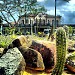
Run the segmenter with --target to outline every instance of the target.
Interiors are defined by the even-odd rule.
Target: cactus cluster
[[[54,70],[52,71],[52,75],[62,75],[62,71],[63,72],[66,59],[66,33],[64,29],[60,27],[60,28],[57,29],[56,36],[56,64]]]
[[[66,37],[69,38],[69,27],[65,25],[62,27],[65,29],[66,33]]]

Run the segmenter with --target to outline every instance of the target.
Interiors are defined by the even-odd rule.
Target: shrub
[[[14,34],[14,36],[12,35],[7,36],[1,35],[0,38],[0,47],[3,47],[4,48],[8,46],[16,37]]]

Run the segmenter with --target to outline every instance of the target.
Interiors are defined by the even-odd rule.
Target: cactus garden
[[[62,27],[59,27],[53,34],[55,38],[52,42],[49,38],[49,40],[47,40],[48,36],[42,37],[41,37],[34,35],[11,35],[7,36],[1,35],[0,38],[1,39],[0,42],[0,75],[13,75],[11,74],[18,75],[74,75],[75,73],[75,40],[73,39],[69,39],[69,28],[66,26]]]

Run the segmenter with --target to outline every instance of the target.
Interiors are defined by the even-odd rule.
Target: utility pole
[[[56,25],[56,0],[55,1],[55,23],[54,30],[57,26]]]

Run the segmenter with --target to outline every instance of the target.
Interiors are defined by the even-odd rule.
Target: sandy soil
[[[47,73],[43,71],[37,71],[26,69],[25,73],[24,71],[22,75],[51,75],[51,73]],[[62,75],[75,75],[75,73],[72,73],[68,71],[64,71]]]

